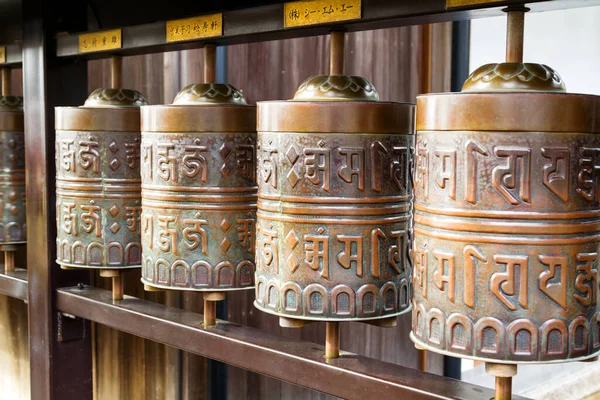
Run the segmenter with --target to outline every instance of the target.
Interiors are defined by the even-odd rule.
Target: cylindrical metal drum
[[[301,85],[292,101],[258,102],[258,148],[257,281],[255,306],[263,311],[292,319],[342,321],[369,320],[396,316],[411,309],[410,261],[412,185],[409,173],[414,143],[413,125],[414,104],[378,102],[378,95],[372,84],[362,78],[339,75],[311,77]]]
[[[0,96],[0,222],[0,250],[13,250],[13,245],[26,243],[26,218],[25,203],[26,199],[25,178],[24,122],[23,111],[23,98],[16,96]]]
[[[172,105],[142,107],[142,208],[143,284],[157,288],[203,291],[226,291],[254,288],[254,270],[256,195],[256,109],[248,105],[239,91],[227,84],[195,84],[186,87],[179,92]]]
[[[551,68],[538,64],[506,63],[485,65],[474,72],[466,82],[462,93],[425,95],[418,98],[415,179],[414,299],[412,339],[418,345],[435,352],[497,363],[550,362],[586,359],[600,353],[600,310],[598,306],[598,255],[600,240],[600,96],[566,94],[560,77]]]
[[[141,211],[140,162],[140,105],[147,104],[144,98],[138,91],[121,89],[96,89],[82,107],[56,107],[56,168],[57,262],[62,268],[123,269],[141,267],[140,220]]]

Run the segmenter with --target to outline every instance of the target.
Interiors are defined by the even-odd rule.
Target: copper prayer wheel
[[[379,102],[377,91],[371,83],[360,77],[333,74],[308,78],[298,89],[292,101],[258,102],[258,181],[256,307],[265,312],[278,315],[282,324],[289,320],[364,321],[392,318],[409,310],[411,305],[410,263],[412,184],[409,171],[414,143],[413,124],[414,104]]]
[[[442,354],[479,359],[494,363],[553,362],[588,359],[600,353],[600,310],[598,306],[598,248],[600,240],[599,176],[600,160],[600,96],[567,94],[562,80],[555,71],[545,65],[516,62],[486,65],[476,70],[464,84],[462,93],[424,95],[417,98],[417,135],[415,155],[415,181],[414,294],[412,339],[419,346]]]
[[[18,96],[0,96],[0,224],[0,250],[13,251],[16,244],[24,244],[26,240],[26,220],[25,203],[26,199],[25,182],[24,121],[23,112],[23,98]]]
[[[256,109],[247,105],[241,93],[229,84],[190,84],[179,92],[172,105],[150,106],[142,107],[142,236],[143,258],[142,282],[149,288],[212,292],[224,292],[254,288],[255,217],[256,213]],[[212,298],[205,296],[205,300],[219,300],[224,297]]]
[[[140,106],[147,103],[138,91],[122,89],[96,89],[81,107],[56,107],[56,113],[57,263],[64,269],[80,268],[118,270],[141,267],[140,222],[141,218],[140,155]]]

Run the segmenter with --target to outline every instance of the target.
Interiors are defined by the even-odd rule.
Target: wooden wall
[[[94,325],[94,395],[97,400],[133,399],[207,399],[206,359],[186,353],[101,326]],[[230,46],[227,50],[228,68],[228,82],[242,90],[251,102],[291,98],[299,84],[310,75],[327,73],[328,63],[328,36]],[[346,34],[346,74],[365,76],[374,83],[383,101],[413,101],[419,92],[421,61],[421,27],[407,27]],[[179,89],[188,84],[202,81],[202,49],[124,58],[123,87],[136,89],[145,94],[150,104],[170,103]],[[0,399],[27,399],[29,388],[27,341],[26,307],[20,301],[0,296],[0,367],[4,373],[0,375]],[[410,315],[399,318],[397,327],[385,329],[357,323],[342,324],[341,349],[411,367],[417,367],[417,353],[409,339]],[[267,399],[324,398],[328,397],[291,385],[229,366],[227,390],[229,399]],[[284,329],[279,327],[277,318],[258,311],[252,306],[254,291],[232,293],[228,298],[228,318],[232,321],[249,325],[281,335],[320,343],[324,343],[324,324],[315,324],[299,329]],[[433,91],[450,91],[450,54],[451,24],[439,24],[433,28]],[[198,294],[164,293],[145,293],[140,282],[140,271],[127,272],[125,293],[158,302],[202,312],[202,300]],[[110,85],[109,62],[105,60],[89,62],[89,90]],[[441,356],[429,354],[428,365],[431,372],[442,373]],[[109,281],[95,275],[96,285],[109,288]],[[20,86],[15,84],[15,91],[19,94]],[[16,81],[21,76],[15,71]]]

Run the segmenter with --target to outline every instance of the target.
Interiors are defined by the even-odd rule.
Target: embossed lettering
[[[362,148],[339,148],[338,150],[340,155],[345,156],[345,160],[338,170],[338,174],[343,181],[351,184],[355,176],[356,176],[358,190],[364,191],[364,184],[365,174],[364,168],[365,150]]]
[[[381,239],[385,239],[387,238],[383,230],[379,228],[372,230],[371,235],[371,272],[372,276],[376,278],[380,277],[381,255]]]
[[[236,164],[237,168],[240,172],[241,176],[245,177],[253,181],[255,177],[255,159],[256,159],[255,155],[254,144],[250,143],[251,144],[238,144],[236,147]]]
[[[142,166],[148,168],[142,168],[142,171],[146,171],[148,175],[148,179],[152,180],[153,175],[152,154],[152,144],[150,143],[151,144],[146,144],[142,146],[143,152],[143,161]]]
[[[316,271],[320,271],[321,276],[326,279],[329,279],[330,275],[329,271],[330,267],[329,262],[329,235],[323,235],[324,229],[321,227],[317,229],[317,234],[310,234],[304,235],[305,245],[304,247],[305,251],[305,262],[310,268]]]
[[[409,241],[407,232],[403,230],[397,231],[392,231],[389,238],[393,241],[388,251],[388,260],[393,269],[398,273],[401,273],[405,268],[405,257],[408,257],[408,251]]]
[[[496,147],[494,150],[495,155],[499,157],[507,157],[507,164],[503,166],[499,165],[492,170],[493,184],[496,189],[509,202],[514,205],[518,205],[520,202],[509,189],[515,189],[517,186],[517,170],[520,170],[519,179],[519,196],[523,202],[530,202],[530,159],[531,151],[528,149],[504,147]]]
[[[476,285],[475,281],[476,273],[477,261],[487,263],[487,257],[478,249],[472,245],[468,245],[463,249],[464,271],[464,301],[466,306],[473,308],[475,307],[475,289]]]
[[[207,161],[202,153],[208,151],[207,146],[200,145],[200,139],[195,139],[194,145],[190,145],[184,146],[184,155],[182,159],[182,173],[189,178],[194,178],[200,173],[200,182],[207,183]]]
[[[539,260],[543,265],[548,266],[548,270],[541,273],[539,277],[539,289],[564,309],[567,309],[567,289],[566,285],[568,265],[568,256],[559,256],[539,255]],[[550,280],[557,278],[559,282],[553,282],[549,283]],[[560,274],[557,273],[557,268],[560,268]]]
[[[278,150],[270,145],[272,144],[270,142],[269,145],[263,145],[261,150],[262,158],[262,163],[261,174],[265,183],[271,181],[271,185],[273,188],[277,188],[277,158]]]
[[[261,255],[264,265],[272,266],[275,273],[278,273],[278,250],[276,240],[278,237],[277,231],[270,229],[265,229],[263,226],[260,231],[262,239],[260,248],[261,250]]]
[[[493,259],[497,264],[506,265],[506,272],[495,272],[491,277],[490,285],[492,293],[512,312],[518,309],[513,305],[507,296],[512,296],[516,294],[516,280],[518,275],[519,283],[518,301],[522,308],[528,309],[528,256],[494,255]],[[517,267],[520,273],[517,275],[515,271]]]
[[[406,147],[397,147],[392,147],[392,152],[393,158],[390,167],[390,174],[394,182],[399,190],[404,191],[408,191],[409,184],[410,166],[409,168],[410,150]]]
[[[424,198],[427,199],[429,191],[429,151],[426,147],[428,143],[423,143],[423,146],[418,146],[416,152],[417,152],[416,157],[415,185],[415,189],[416,188],[420,187],[423,193]]]
[[[477,153],[485,157],[489,156],[488,151],[479,143],[470,139],[466,144],[465,163],[465,201],[466,201],[472,204],[476,204],[477,198],[477,181],[478,177],[477,172],[478,171],[477,162],[475,155]]]
[[[100,173],[100,156],[98,150],[99,146],[98,142],[92,139],[91,137],[89,141],[83,141],[79,142],[79,164],[83,169],[88,170],[91,166],[92,172],[96,173]]]
[[[384,167],[385,163],[389,156],[389,152],[383,144],[379,141],[375,141],[370,145],[371,173],[372,187],[373,191],[377,192],[381,192],[384,179]]]
[[[356,270],[356,276],[363,277],[363,242],[364,240],[362,236],[344,235],[337,235],[337,239],[344,245],[343,250],[338,254],[337,259],[341,266],[346,269],[350,269],[354,263]]]
[[[439,161],[438,168],[435,169],[434,178],[435,183],[442,189],[448,189],[448,197],[454,201],[456,198],[456,150],[440,149],[434,150],[434,155]]]
[[[171,224],[176,222],[176,216],[162,215],[157,215],[158,223],[158,246],[161,251],[166,252],[173,252],[174,255],[178,255],[178,251],[176,243],[178,241],[176,240],[177,230],[173,227],[171,227]]]
[[[77,224],[77,214],[73,212],[76,206],[75,203],[62,203],[63,208],[63,228],[66,234],[77,236],[78,235]]]
[[[203,226],[208,224],[208,221],[204,219],[200,219],[201,213],[199,212],[195,214],[195,219],[185,219],[183,222],[185,227],[183,230],[183,243],[191,252],[201,246],[201,253],[208,256],[208,240],[207,233]]]
[[[177,182],[177,177],[175,171],[175,162],[176,162],[175,158],[170,152],[175,148],[175,144],[163,143],[158,143],[157,146],[157,173],[163,180]]]
[[[255,250],[255,246],[254,229],[255,224],[254,219],[248,218],[250,219],[236,219],[236,223],[237,225],[236,229],[238,233],[238,241],[242,248],[246,249],[249,253],[253,254]]]
[[[329,192],[330,188],[330,150],[322,148],[305,148],[304,153],[305,157],[304,161],[306,168],[305,176],[310,182],[316,186],[320,185],[323,190]],[[321,145],[324,145],[323,141]]]
[[[427,298],[428,258],[428,248],[419,246],[415,242],[414,247],[414,261],[413,284],[415,287],[420,286],[423,297]]]
[[[435,284],[440,291],[444,291],[444,287],[447,283],[447,289],[448,297],[451,302],[454,302],[455,298],[455,257],[453,253],[443,252],[433,249],[432,254],[438,262],[437,268],[433,274],[433,280]],[[447,275],[445,272],[447,264]]]
[[[541,148],[541,152],[544,157],[550,159],[550,162],[543,167],[543,184],[566,203],[569,199],[570,167],[570,153],[568,148]]]
[[[101,227],[100,214],[97,213],[101,211],[101,207],[96,205],[94,200],[90,200],[90,204],[86,205],[82,204],[80,208],[85,211],[81,214],[81,227],[85,232],[90,233],[94,230],[96,237],[101,237]]]
[[[577,265],[577,275],[575,283],[575,288],[580,293],[575,293],[574,296],[581,304],[585,306],[596,305],[597,301],[598,283],[598,269],[593,267],[593,263],[597,260],[598,255],[597,251],[590,253],[581,253],[577,255],[577,261],[584,264]]]
[[[140,221],[141,207],[137,206],[125,206],[126,225],[129,231],[134,232],[138,231],[138,225]]]
[[[133,142],[125,142],[126,156],[126,163],[130,169],[135,169],[139,168],[140,160],[140,147],[139,138],[135,138]]]
[[[66,171],[76,172],[76,167],[75,165],[76,161],[76,157],[75,152],[72,146],[74,144],[74,140],[62,139],[61,142],[61,147],[62,153],[61,160],[61,164]]]
[[[600,170],[600,149],[596,148],[592,148],[582,147],[580,150],[580,156],[579,163],[580,169],[578,175],[578,186],[575,191],[580,194],[583,198],[589,201],[600,201],[600,194],[598,190],[598,174]]]
[[[141,233],[146,245],[151,249],[153,248],[153,216],[150,214],[142,214],[142,222]]]

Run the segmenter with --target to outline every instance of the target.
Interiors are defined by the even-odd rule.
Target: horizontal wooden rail
[[[131,55],[180,50],[200,47],[207,43],[222,45],[311,36],[329,33],[332,29],[350,31],[368,30],[394,27],[504,15],[502,9],[509,5],[522,4],[524,0],[493,0],[485,2],[469,0],[362,0],[362,15],[360,19],[326,24],[289,28],[284,27],[284,3],[229,10],[222,11],[223,35],[184,42],[166,42],[166,21],[162,21],[122,27],[122,48],[104,51],[79,53],[79,33],[60,34],[57,39],[57,57],[71,57],[76,56],[88,59],[109,57],[113,54]],[[526,5],[533,11],[542,11],[600,5],[600,0],[528,0]],[[195,7],[195,11],[183,9],[180,18],[192,17],[201,13]],[[450,5],[460,5],[455,7],[447,7]]]
[[[345,352],[339,359],[324,359],[324,346],[308,342],[276,336],[257,329],[219,320],[217,325],[204,328],[202,315],[127,296],[122,301],[113,301],[110,291],[87,286],[62,288],[57,291],[57,307],[59,311],[105,325],[109,327],[271,377],[335,396],[350,399],[404,398],[409,399],[488,399],[493,397],[492,390],[443,377]]]
[[[0,293],[5,295],[27,301],[28,297],[28,291],[27,270],[18,268],[13,271],[5,272],[4,266],[0,266]]]

